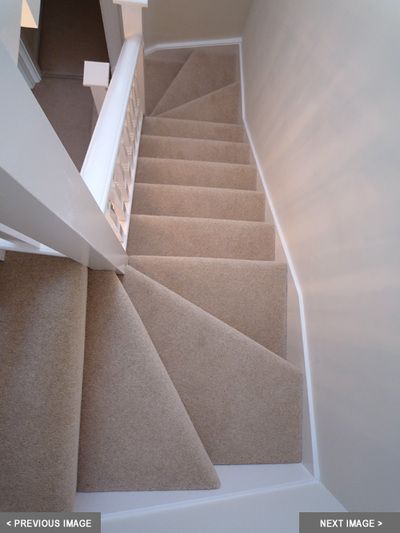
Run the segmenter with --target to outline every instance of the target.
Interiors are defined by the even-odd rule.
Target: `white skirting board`
[[[221,482],[221,489],[209,491],[86,493],[77,493],[75,511],[102,511],[102,533],[179,533],[245,533],[264,533],[269,532],[298,533],[298,513],[309,511],[333,512],[346,510],[300,463],[290,465],[264,465],[216,466]]]

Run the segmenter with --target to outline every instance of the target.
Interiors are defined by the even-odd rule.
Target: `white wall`
[[[161,43],[191,40],[220,39],[241,36],[250,5],[252,0],[202,0],[150,0],[148,8],[143,10],[143,30],[145,46],[149,47]]]
[[[245,29],[243,47],[246,117],[261,165],[302,286],[308,327],[322,481],[349,510],[400,510],[399,481],[400,475],[400,115],[400,4],[397,0],[254,0]]]
[[[108,54],[112,73],[113,73],[119,57],[123,43],[123,35],[121,13],[121,9],[119,5],[113,3],[112,0],[100,0],[100,4]]]
[[[22,0],[0,0],[0,42],[4,44],[9,54],[15,63],[17,63],[18,59],[20,36],[20,28],[22,4]]]

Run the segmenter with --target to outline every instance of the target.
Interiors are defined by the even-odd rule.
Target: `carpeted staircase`
[[[70,509],[77,484],[79,491],[214,489],[220,485],[214,464],[292,463],[301,461],[302,374],[286,360],[286,265],[275,262],[275,227],[265,222],[264,194],[257,190],[257,177],[240,121],[240,99],[235,48],[223,47],[215,49],[164,51],[148,56],[146,66],[147,115],[143,126],[128,245],[129,263],[123,278],[112,272],[89,272],[86,291],[86,270],[69,260],[8,253],[0,269],[1,295],[6,312],[1,322],[6,334],[1,364],[0,445],[0,510],[60,511]],[[82,335],[86,308],[85,341]]]

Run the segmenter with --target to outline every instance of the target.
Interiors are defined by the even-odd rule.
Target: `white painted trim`
[[[199,501],[207,503],[233,498],[243,495],[253,495],[265,492],[274,491],[279,488],[306,483],[312,483],[316,481],[309,471],[301,464],[254,464],[250,465],[215,465],[216,471],[221,483],[219,489],[211,490],[154,491],[148,492],[144,491],[117,493],[76,493],[75,510],[83,512],[101,511],[103,516],[126,512],[147,511],[151,512],[155,509],[161,507],[177,507]]]
[[[114,4],[108,0],[100,0],[100,5],[106,41],[109,59],[111,66],[111,71],[113,74],[124,42],[124,37],[122,23],[122,15],[120,6]]]
[[[31,57],[26,47],[21,39],[20,40],[18,59],[18,65],[19,69],[27,83],[31,90],[37,83],[38,83],[42,80],[40,72]]]
[[[204,40],[184,41],[160,43],[147,47],[146,47],[144,52],[146,56],[161,50],[179,49],[186,48],[192,48],[205,47],[218,46],[237,45],[241,45],[242,37],[237,37],[218,39]]]
[[[312,377],[305,308],[303,294],[301,285],[283,230],[268,187],[266,177],[261,165],[260,161],[246,117],[245,94],[245,89],[243,69],[243,58],[242,41],[239,46],[240,50],[240,68],[242,111],[242,118],[250,146],[255,160],[258,173],[260,177],[272,215],[275,227],[281,242],[286,258],[287,262],[296,290],[299,304],[301,328],[304,356],[305,375],[307,391],[309,410],[312,450],[314,477],[320,481],[320,472],[317,437],[315,414],[312,381]]]
[[[7,251],[27,253],[42,255],[54,256],[61,257],[65,257],[64,255],[44,245],[41,245],[37,248],[26,245],[22,243],[17,244],[0,238],[0,258],[1,260],[1,255],[5,256],[5,252]]]
[[[199,506],[206,504],[211,504],[243,498],[251,496],[262,495],[278,492],[290,489],[311,486],[315,485],[315,480],[310,480],[306,481],[296,481],[285,483],[271,487],[246,490],[231,494],[227,494],[207,496],[194,500],[176,502],[165,504],[156,505],[152,507],[112,513],[102,513],[102,523],[104,524],[119,518],[134,518],[135,516],[148,515],[159,512],[177,510]]]
[[[115,4],[131,6],[139,6],[144,8],[148,7],[148,0],[113,0],[114,5]]]

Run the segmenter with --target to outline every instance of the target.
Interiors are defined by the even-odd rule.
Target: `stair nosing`
[[[255,164],[225,162],[217,161],[198,160],[188,159],[189,160],[181,159],[170,158],[160,157],[155,157],[139,155],[138,158],[140,160],[155,160],[168,162],[169,161],[180,161],[184,163],[198,163],[212,165],[225,165],[237,167],[243,167],[252,169],[257,171],[257,168]]]
[[[239,124],[219,122],[209,121],[205,121],[190,119],[181,118],[167,117],[160,115],[146,115],[143,119],[153,119],[167,121],[176,121],[190,123],[202,124],[206,125],[219,126],[244,130],[243,125]]]
[[[214,139],[208,139],[193,137],[186,137],[172,136],[164,135],[150,134],[142,133],[140,138],[146,138],[165,139],[183,141],[191,142],[192,141],[199,141],[211,144],[212,143],[222,143],[226,145],[246,146],[250,149],[249,144],[245,141],[229,141]]]
[[[161,215],[139,214],[130,214],[131,218],[134,217],[141,217],[158,218],[158,219],[162,218],[175,219],[181,221],[196,221],[196,223],[201,223],[205,221],[212,221],[213,223],[228,224],[226,223],[233,224],[231,223],[238,224],[262,225],[274,229],[276,225],[263,221],[254,221],[231,219],[219,219],[203,217],[190,217],[171,215]]]
[[[249,193],[254,196],[255,195],[260,196],[264,198],[265,194],[261,191],[246,189],[238,189],[232,188],[200,186],[192,185],[188,185],[157,183],[138,182],[134,185],[146,186],[150,188],[157,187],[188,189],[192,190],[197,189],[202,192],[207,191],[218,191],[221,193],[232,193],[238,194],[249,195]]]
[[[136,254],[128,255],[128,262],[130,258],[162,259],[171,260],[184,260],[196,262],[198,261],[203,262],[201,261],[219,262],[236,263],[234,264],[243,263],[247,265],[251,264],[258,267],[263,266],[270,268],[277,267],[285,267],[286,270],[288,270],[288,266],[286,262],[283,261],[269,260],[237,259],[233,258],[221,258],[217,257],[197,256],[194,257],[190,256],[173,256],[151,255]]]

